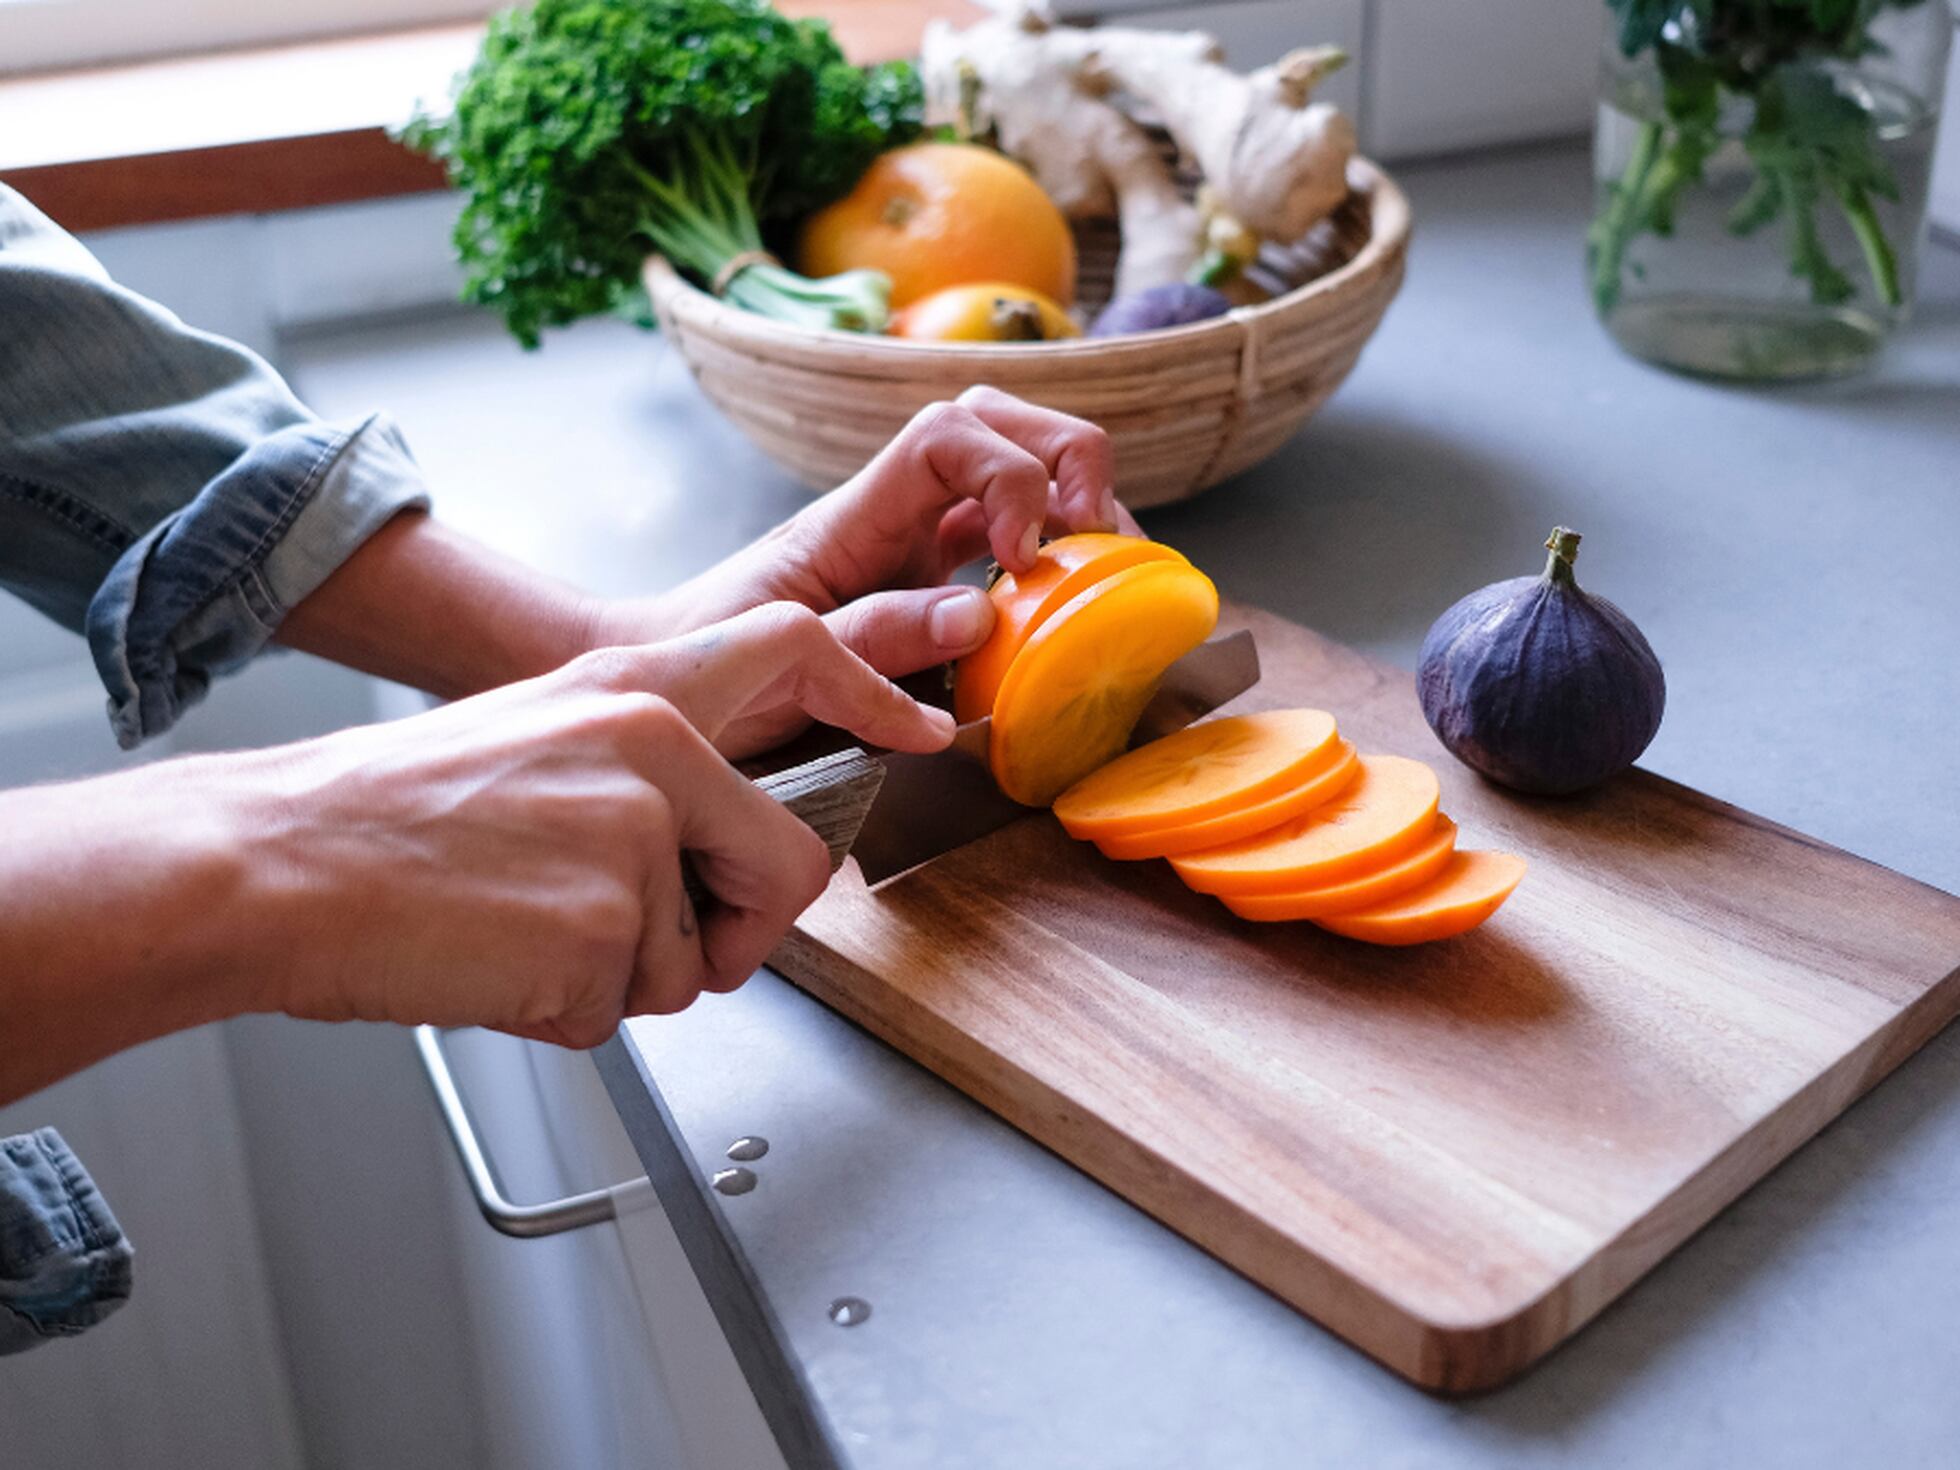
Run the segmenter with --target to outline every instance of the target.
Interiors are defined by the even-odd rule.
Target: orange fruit
[[[949,286],[998,281],[1038,292],[1065,308],[1074,298],[1076,263],[1072,234],[1060,211],[1026,170],[995,151],[972,144],[925,142],[889,151],[876,158],[849,194],[811,216],[801,231],[797,269],[815,278],[866,267],[891,277],[891,307],[899,309]]]
[[[986,342],[1018,342],[1051,341],[1080,335],[1080,329],[1054,301],[1032,289],[1001,282],[946,287],[898,311],[889,329],[893,335],[920,340]]]
[[[1034,632],[1077,594],[1118,571],[1149,561],[1187,561],[1169,546],[1142,538],[1108,533],[1078,533],[1051,540],[1040,547],[1034,567],[1022,575],[1004,571],[989,590],[996,614],[994,629],[987,642],[959,662],[954,677],[954,715],[963,724],[991,713],[998,689],[1011,664]]]
[[[993,703],[989,763],[1002,792],[1027,806],[1045,806],[1077,781],[1122,752],[1163,671],[1210,635],[1218,615],[1217,591],[1204,575],[1180,560],[1135,564],[1091,585],[1047,619],[1030,637],[1003,677]]]
[[[1338,798],[1255,836],[1211,850],[1171,857],[1172,868],[1195,891],[1226,895],[1285,893],[1321,887],[1384,868],[1430,838],[1434,832],[1441,786],[1432,768],[1420,761],[1391,755],[1363,756],[1360,775]]]
[[[1455,936],[1478,926],[1499,908],[1518,885],[1527,867],[1524,859],[1509,853],[1490,851],[1457,851],[1439,873],[1426,883],[1367,908],[1318,917],[1312,921],[1333,933],[1382,945],[1410,945]]]

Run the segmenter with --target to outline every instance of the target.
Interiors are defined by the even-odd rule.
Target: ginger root
[[[1216,40],[1201,32],[1166,33],[1117,28],[1090,30],[1057,27],[1039,5],[1026,4],[958,32],[938,21],[925,31],[920,65],[933,118],[993,132],[1003,150],[1026,164],[1064,213],[1073,218],[1117,217],[1123,241],[1114,290],[1118,296],[1187,277],[1205,253],[1208,239],[1238,233],[1290,243],[1339,205],[1347,193],[1346,166],[1355,146],[1352,127],[1333,106],[1310,103],[1311,88],[1345,58],[1335,48],[1308,48],[1243,77],[1225,66]],[[1205,177],[1204,205],[1186,202],[1152,139],[1121,105],[1120,96],[1161,122]]]

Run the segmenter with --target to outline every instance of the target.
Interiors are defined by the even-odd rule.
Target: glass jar
[[[1954,22],[1947,0],[1869,0],[1837,7],[1851,16],[1831,35],[1817,30],[1817,7],[1786,0],[1607,0],[1615,21],[1605,42],[1595,136],[1596,211],[1588,236],[1588,278],[1598,315],[1618,344],[1636,356],[1683,371],[1731,379],[1778,380],[1844,374],[1864,366],[1908,315],[1925,228],[1933,148]]]

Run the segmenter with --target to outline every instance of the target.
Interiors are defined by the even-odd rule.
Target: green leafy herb
[[[1820,304],[1840,304],[1856,292],[1851,279],[1830,257],[1818,229],[1818,210],[1830,203],[1846,214],[1877,297],[1889,306],[1902,299],[1896,254],[1880,225],[1874,199],[1897,199],[1898,183],[1879,152],[1875,122],[1864,106],[1841,90],[1826,64],[1857,59],[1877,49],[1869,28],[1882,11],[1914,7],[1928,0],[1605,0],[1616,20],[1619,47],[1629,59],[1651,51],[1662,80],[1662,116],[1643,123],[1622,176],[1611,186],[1588,235],[1591,278],[1596,305],[1605,313],[1618,302],[1628,246],[1642,233],[1670,234],[1679,193],[1701,179],[1703,167],[1720,142],[1718,123],[1725,97],[1753,102],[1754,118],[1742,142],[1757,176],[1728,218],[1728,229],[1741,236],[1756,232],[1780,217],[1785,221],[1790,268]]]
[[[922,89],[910,65],[851,66],[821,22],[787,20],[762,0],[537,0],[496,16],[445,117],[420,113],[403,134],[410,144],[443,160],[467,200],[455,234],[469,300],[496,308],[520,342],[535,347],[542,329],[608,310],[644,314],[639,268],[653,250],[750,311],[814,326],[876,331],[886,323],[888,280],[865,270],[812,281],[763,258],[765,235],[846,192],[875,155],[920,133]]]

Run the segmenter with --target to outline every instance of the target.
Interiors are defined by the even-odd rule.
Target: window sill
[[[481,26],[456,24],[0,79],[0,181],[20,191],[66,228],[75,231],[349,202],[440,189],[444,181],[440,167],[393,142],[387,131],[408,119],[418,99],[438,99],[474,54]],[[824,14],[851,57],[866,62],[912,54],[926,20],[939,15],[967,22],[980,12],[967,0],[776,0],[789,15]]]

